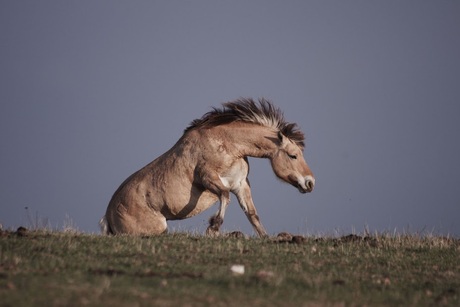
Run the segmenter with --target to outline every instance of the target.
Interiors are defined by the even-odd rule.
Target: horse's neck
[[[276,143],[278,139],[276,131],[270,128],[252,124],[242,124],[238,125],[233,125],[227,130],[234,144],[232,145],[236,148],[239,155],[244,156],[258,157],[260,158],[269,157],[273,154],[277,147]]]

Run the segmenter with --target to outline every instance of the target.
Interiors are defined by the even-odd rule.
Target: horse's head
[[[294,186],[302,193],[312,192],[315,184],[315,179],[312,172],[304,159],[302,148],[294,142],[279,132],[278,135],[277,149],[273,156],[270,158],[272,167],[277,177]]]

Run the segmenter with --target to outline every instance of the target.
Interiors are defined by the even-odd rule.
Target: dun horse
[[[224,103],[221,109],[214,108],[200,119],[193,120],[176,144],[168,151],[126,179],[113,195],[101,223],[102,231],[107,234],[161,234],[167,230],[167,220],[185,219],[198,214],[212,206],[215,202],[220,201],[220,206],[216,214],[210,218],[206,234],[217,235],[224,219],[225,212],[230,200],[230,193],[235,194],[242,209],[259,236],[267,236],[266,232],[260,221],[252,199],[250,185],[247,177],[249,172],[248,157],[268,158],[276,176],[295,187],[302,193],[311,192],[316,184],[313,174],[303,158],[304,136],[295,123],[286,123],[282,111],[266,100],[261,98],[257,103],[251,99],[241,99],[236,101]]]

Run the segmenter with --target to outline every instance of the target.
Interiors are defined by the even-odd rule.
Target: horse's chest
[[[220,179],[223,185],[227,188],[231,190],[238,188],[241,184],[246,179],[248,172],[248,167],[247,163],[243,160],[235,163],[228,169],[223,172],[219,176]]]

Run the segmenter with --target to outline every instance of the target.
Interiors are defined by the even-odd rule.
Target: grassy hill
[[[452,238],[381,234],[363,237],[352,235],[340,238],[292,237],[287,234],[269,239],[245,238],[240,236],[212,238],[180,233],[149,237],[119,236],[115,237],[63,232],[29,231],[20,228],[17,232],[0,231],[0,305],[5,306],[47,306],[92,305],[131,306],[135,305],[176,306],[292,306],[327,305],[398,305],[403,306],[460,305],[460,240]],[[244,265],[244,273],[231,272],[232,265]]]

